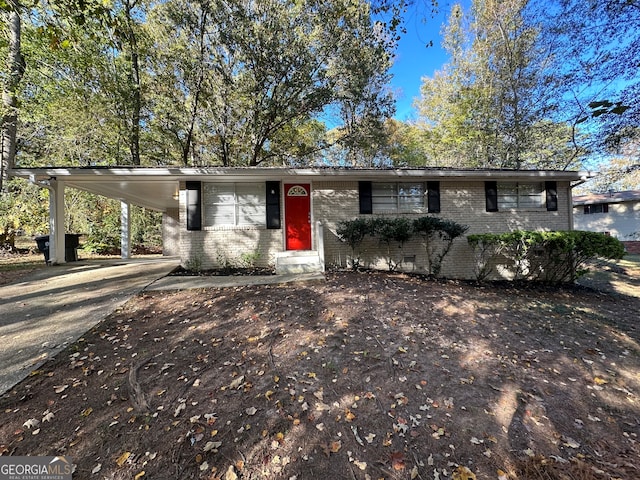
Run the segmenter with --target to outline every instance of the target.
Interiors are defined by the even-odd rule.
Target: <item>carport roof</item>
[[[406,168],[384,168],[376,169],[336,167],[286,168],[268,167],[203,167],[199,168],[155,167],[47,167],[43,168],[15,168],[9,171],[10,176],[26,178],[36,182],[45,182],[49,180],[56,179],[71,187],[131,203],[139,206],[161,211],[178,207],[179,181],[236,181],[296,179],[309,181],[314,180],[344,179],[363,180],[419,180],[434,179],[535,181],[553,180],[564,181],[576,181],[585,175],[575,171],[488,169]]]

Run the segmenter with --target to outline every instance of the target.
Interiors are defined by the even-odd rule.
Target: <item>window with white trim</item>
[[[521,182],[498,182],[497,187],[497,193],[498,207],[500,210],[505,209],[533,209],[544,208],[546,200],[545,187],[542,182],[525,183]]]
[[[372,207],[374,213],[391,212],[419,212],[424,210],[427,206],[427,200],[425,184],[421,182],[396,182],[382,183],[374,182],[372,185]]]
[[[264,183],[203,183],[203,218],[205,226],[266,226],[266,188]]]

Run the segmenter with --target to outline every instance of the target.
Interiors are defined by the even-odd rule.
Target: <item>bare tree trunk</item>
[[[131,59],[132,67],[132,85],[134,89],[133,94],[132,117],[132,127],[130,143],[130,149],[132,157],[132,161],[133,165],[140,165],[140,121],[141,99],[141,94],[139,70],[138,58],[138,54],[136,51],[132,51]]]
[[[2,157],[0,167],[0,193],[5,190],[8,170],[12,168],[15,162],[18,113],[18,103],[17,96],[19,83],[24,73],[25,66],[24,59],[21,54],[21,20],[19,10],[21,6],[17,0],[8,0],[8,5],[10,9],[8,13],[9,41],[7,64],[9,68],[9,74],[3,89],[2,102],[3,115],[2,120]]]
[[[193,140],[196,123],[198,119],[199,107],[199,102],[203,87],[205,72],[206,38],[206,29],[208,12],[203,5],[203,12],[201,13],[199,38],[200,44],[200,62],[197,83],[195,87],[195,92],[191,92],[193,96],[193,103],[190,114],[190,122],[186,138],[183,146],[182,161],[184,166],[188,166],[190,153],[193,157]]]
[[[132,11],[135,7],[137,2],[134,0],[133,2],[125,1],[125,10],[127,21],[127,29],[126,36],[131,50],[130,71],[129,77],[130,85],[133,89],[132,96],[131,130],[130,132],[129,147],[133,165],[140,165],[140,122],[141,100],[141,91],[138,44],[134,24],[132,17]]]

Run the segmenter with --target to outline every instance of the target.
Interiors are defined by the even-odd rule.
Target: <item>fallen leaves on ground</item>
[[[637,429],[640,359],[638,326],[631,320],[639,308],[638,299],[610,297],[579,289],[525,289],[495,284],[493,288],[457,282],[436,282],[398,274],[372,273],[333,273],[326,283],[246,287],[146,294],[132,300],[1,399],[0,452],[18,455],[63,453],[75,459],[79,477],[243,479],[322,479],[329,478],[474,480],[478,478],[513,480],[514,471],[533,471],[533,465],[544,465],[546,475],[553,475],[553,465],[567,469],[582,468],[592,477],[631,478],[638,463]]]

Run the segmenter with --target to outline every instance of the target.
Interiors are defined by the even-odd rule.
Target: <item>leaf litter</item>
[[[75,460],[77,478],[122,478],[431,479],[474,479],[561,478],[573,469],[587,479],[640,478],[638,439],[640,415],[640,353],[637,314],[640,300],[577,287],[553,288],[437,281],[402,274],[334,272],[322,283],[248,287],[140,294],[71,346],[1,398],[0,451],[4,455],[69,455]]]

